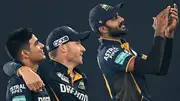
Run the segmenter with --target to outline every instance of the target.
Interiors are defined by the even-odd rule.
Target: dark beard
[[[113,37],[122,37],[127,35],[127,32],[126,31],[123,31],[119,32],[109,32],[109,35]]]
[[[127,35],[128,33],[127,34],[128,30],[126,28],[124,31],[116,30],[118,29],[113,29],[110,27],[106,25],[105,25],[109,30],[109,35],[113,37],[123,37]],[[122,24],[118,25],[121,27],[123,25],[123,21]]]

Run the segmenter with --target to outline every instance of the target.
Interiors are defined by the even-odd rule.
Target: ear
[[[25,50],[22,50],[21,53],[20,53],[23,58],[28,59],[29,59],[29,53],[30,55],[29,51]]]
[[[66,53],[67,49],[67,48],[66,44],[63,44],[59,46],[59,50],[63,53]]]
[[[99,28],[99,32],[105,34],[103,33],[108,33],[108,31],[107,27],[103,26],[102,26],[100,27]]]

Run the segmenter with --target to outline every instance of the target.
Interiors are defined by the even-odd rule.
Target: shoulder
[[[29,92],[29,90],[26,85],[23,79],[21,78],[23,77],[13,76],[12,76],[8,82],[7,90],[7,94],[10,95],[15,95],[22,94],[24,92]]]
[[[21,77],[14,75],[9,79],[8,84],[9,85],[21,84],[25,84],[25,83],[22,77]]]
[[[104,47],[101,49],[102,50],[98,52],[98,58],[102,58],[107,61],[110,59],[112,59],[118,52],[122,52],[123,50],[120,46],[114,45],[109,45]]]

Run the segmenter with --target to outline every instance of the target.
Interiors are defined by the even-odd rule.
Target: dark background
[[[8,61],[9,59],[4,49],[4,45],[6,40],[8,36],[14,29],[22,27],[29,27],[33,28],[34,34],[38,37],[40,41],[44,42],[48,34],[55,28],[64,25],[68,25],[80,32],[90,30],[88,22],[88,14],[90,9],[96,5],[100,3],[104,3],[115,6],[122,1],[120,0],[28,0],[0,0],[0,44],[1,48],[0,53],[0,66],[2,67],[4,63]],[[124,0],[125,4],[120,15],[125,18],[125,21],[129,30],[128,40],[130,40],[130,44],[139,52],[143,53],[147,53],[151,46],[153,38],[152,17],[156,15],[168,5],[172,4],[172,0]],[[179,75],[180,67],[180,59],[179,61],[180,53],[180,49],[179,45],[180,39],[180,29],[178,25],[174,41],[174,45],[173,56],[169,72],[167,76],[163,77],[148,75],[147,76],[150,92],[153,97],[153,101],[180,101],[180,78],[179,80],[180,74]],[[80,67],[87,75],[89,79],[89,95],[90,101],[110,101],[110,99],[102,76],[96,61],[96,57],[98,44],[97,38],[98,38],[95,34],[91,34],[90,38],[84,44],[87,50],[84,56],[84,64]],[[0,79],[1,83],[0,88],[0,101],[5,101],[6,87],[8,80],[8,78],[1,69],[0,72]],[[179,6],[180,1],[175,1]]]

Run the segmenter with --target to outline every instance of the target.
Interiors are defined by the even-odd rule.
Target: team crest
[[[79,88],[85,90],[85,86],[83,81],[80,81],[78,87]]]
[[[101,7],[107,11],[111,8],[111,6],[104,4],[100,4]]]

